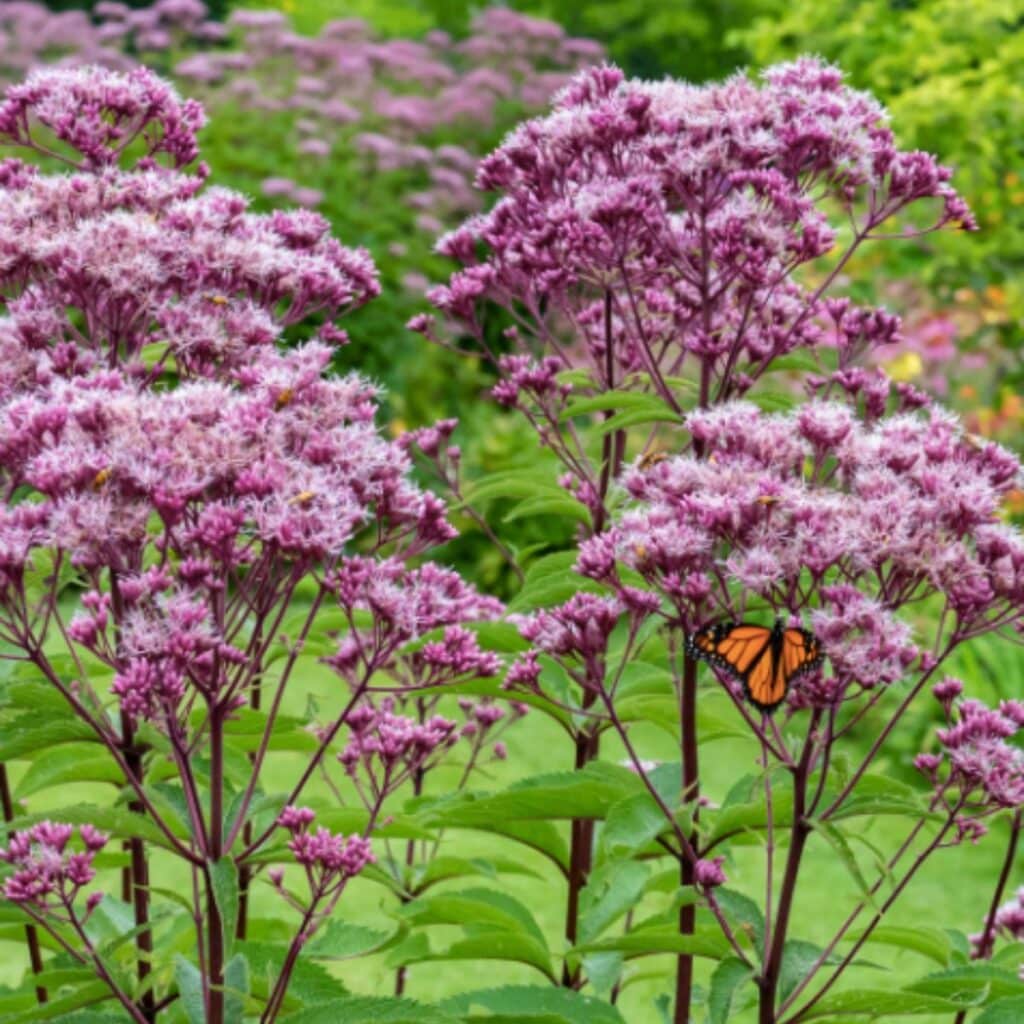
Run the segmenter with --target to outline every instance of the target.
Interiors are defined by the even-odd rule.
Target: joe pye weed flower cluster
[[[923,393],[892,383],[863,358],[900,338],[899,317],[838,295],[850,255],[864,245],[973,223],[946,170],[927,154],[900,151],[878,105],[821,62],[804,60],[714,86],[631,82],[607,65],[579,73],[546,116],[520,126],[478,170],[495,203],[439,244],[461,266],[412,325],[437,343],[486,356],[497,375],[493,399],[531,424],[543,455],[500,479],[464,482],[453,420],[388,441],[373,427],[377,390],[365,378],[332,374],[331,353],[349,339],[334,320],[379,292],[371,256],[333,240],[325,219],[310,210],[253,215],[240,195],[207,184],[195,138],[204,114],[146,70],[49,69],[8,90],[0,115],[2,141],[54,171],[12,157],[0,167],[0,265],[7,308],[0,324],[0,463],[7,500],[0,521],[0,636],[6,661],[5,760],[29,762],[19,792],[83,777],[46,753],[71,743],[118,799],[36,817],[14,807],[5,768],[5,895],[21,912],[30,972],[8,1003],[16,1019],[48,1019],[103,1001],[133,1021],[310,1021],[626,1020],[641,957],[673,956],[672,994],[634,1019],[789,1022],[870,1012],[964,1014],[1019,995],[1016,966],[994,940],[1018,932],[1006,896],[1024,801],[1024,757],[1013,743],[1024,705],[983,706],[946,672],[951,653],[984,633],[1017,631],[1024,605],[1024,542],[1001,512],[1021,466],[1004,448],[974,438]],[[887,912],[931,856],[981,841],[992,818],[1012,817],[1006,863],[972,948],[934,930],[885,930]],[[529,967],[538,983],[458,994],[436,1007],[404,999],[352,995],[317,962],[385,950],[396,996],[416,992],[417,961],[505,960]],[[431,556],[453,536],[443,500],[414,482],[414,459],[467,507],[524,583],[508,610]],[[753,661],[708,654],[695,638],[779,621],[822,655],[779,667],[784,691],[772,710],[747,698]],[[479,770],[509,755],[501,734],[530,707],[566,734],[562,770],[482,793]],[[483,491],[577,524],[574,549],[521,552],[473,504]],[[857,892],[824,941],[800,935],[798,906],[814,856],[828,854],[848,871]],[[901,940],[942,967],[908,988],[837,985],[868,943]],[[556,871],[565,929],[558,946],[498,876],[523,874],[525,857]],[[938,728],[916,761],[917,788],[880,771],[911,708],[932,703]],[[344,895],[354,879],[382,886],[379,928],[349,920]],[[724,793],[707,780],[710,744],[728,742],[735,775]],[[904,824],[888,849],[862,826],[874,814]],[[314,672],[331,674],[330,693],[297,714]],[[459,854],[465,829],[489,835],[486,856]],[[650,726],[673,738],[670,758]]]

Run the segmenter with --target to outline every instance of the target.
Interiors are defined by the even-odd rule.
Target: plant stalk
[[[207,1024],[224,1024],[224,972],[225,944],[224,925],[215,895],[212,873],[207,865],[207,922],[209,989]],[[212,862],[218,862],[223,856],[224,796],[224,724],[221,709],[214,704],[210,710],[210,794],[209,849]]]
[[[152,933],[147,926],[149,922],[149,874],[147,857],[143,839],[134,837],[126,842],[131,859],[128,874],[130,882],[130,898],[133,908],[135,926],[138,930],[135,941],[137,952],[137,972],[142,993],[139,1003],[139,1008],[146,1021],[156,1021],[155,994],[149,984],[153,946]],[[125,764],[128,770],[141,787],[143,779],[143,765],[141,752],[136,748],[133,726],[128,715],[121,713],[121,730]],[[141,802],[134,800],[128,804],[130,811],[144,815],[145,810]]]
[[[32,924],[26,924],[25,933],[31,968],[34,974],[39,975],[43,969],[43,964],[37,928]],[[14,820],[14,806],[7,771],[6,764],[0,762],[0,802],[5,823],[9,823]],[[46,988],[41,985],[36,985],[35,992],[37,1003],[44,1004],[49,1000]]]
[[[696,716],[697,690],[697,664],[694,658],[684,653],[682,685],[680,695],[680,709],[682,757],[682,801],[692,807],[691,816],[693,827],[690,837],[691,846],[696,848],[699,787],[699,766]],[[674,1013],[674,1024],[689,1024],[693,984],[693,954],[680,954],[677,959]],[[693,935],[695,927],[695,904],[688,901],[679,909],[678,929],[680,935]],[[694,865],[691,858],[685,856],[680,859],[680,884],[686,887],[694,885]]]

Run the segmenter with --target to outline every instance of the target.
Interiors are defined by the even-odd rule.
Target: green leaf
[[[716,900],[733,930],[738,935],[744,935],[751,941],[759,954],[763,954],[764,920],[762,910],[752,899],[737,891],[725,888],[719,888],[714,891]]]
[[[511,857],[497,856],[472,858],[442,855],[433,858],[413,873],[413,885],[416,891],[421,891],[439,882],[467,876],[482,876],[497,880],[501,874],[513,874],[539,878],[537,873],[525,865],[519,860]]]
[[[226,966],[224,974],[225,1004],[225,1024],[243,1024],[245,1003],[249,992],[249,969],[248,962],[243,954],[237,953],[231,959]]]
[[[869,884],[860,869],[858,861],[844,835],[840,829],[828,822],[822,821],[810,821],[811,828],[829,844],[839,861],[853,880],[865,902],[876,911],[877,906]]]
[[[915,927],[891,925],[882,925],[875,928],[866,941],[911,950],[934,960],[941,966],[947,966],[951,960],[953,948],[950,936],[943,928],[924,926]],[[862,930],[849,934],[848,939],[856,941],[863,935]]]
[[[33,986],[29,1006],[22,1010],[13,1009],[7,1012],[0,1005],[0,1016],[5,1024],[30,1024],[37,1021],[47,1021],[64,1020],[76,1010],[108,1001],[111,997],[110,991],[105,983],[95,980],[84,980],[76,985],[69,993],[52,996],[48,1003],[36,1006]]]
[[[466,1021],[519,1022],[527,1023],[533,1021],[556,1024],[625,1024],[620,1012],[608,1003],[567,989],[525,986],[508,986],[460,994],[441,1003],[443,1009]]]
[[[1024,995],[996,1000],[973,1019],[973,1024],[1020,1024],[1024,1019]]]
[[[859,816],[895,815],[919,818],[925,811],[924,799],[921,793],[889,775],[875,774],[864,774],[851,794],[830,817],[832,821]],[[828,806],[829,799],[827,794],[823,805]]]
[[[93,744],[70,742],[65,745],[46,750],[46,756],[33,761],[17,785],[15,796],[19,801],[37,793],[73,782],[93,782],[108,783],[118,786],[123,785],[124,778],[116,763],[107,752]]]
[[[77,804],[48,811],[44,814],[24,815],[13,820],[7,827],[11,830],[19,830],[28,828],[42,820],[55,820],[74,825],[91,824],[116,838],[129,838],[136,837],[165,848],[170,848],[170,844],[163,832],[144,815],[121,808],[106,807],[92,804]]]
[[[329,960],[344,960],[360,956],[381,949],[391,942],[402,932],[397,924],[386,931],[340,920],[332,920],[319,932],[315,938],[304,950],[304,954],[312,959]]]
[[[511,522],[521,519],[539,516],[561,516],[572,519],[587,525],[591,524],[591,515],[589,510],[583,503],[564,492],[560,494],[545,494],[529,497],[519,502],[502,518],[502,522]]]
[[[670,827],[670,823],[662,810],[651,794],[645,791],[626,798],[613,805],[608,812],[605,825],[601,832],[599,854],[603,859],[616,859],[630,856],[644,849],[662,832]]]
[[[719,960],[729,953],[729,944],[717,926],[698,926],[692,935],[680,935],[677,926],[662,926],[637,928],[623,936],[615,936],[577,945],[571,952],[578,954],[597,952],[621,952],[626,959],[664,953],[676,954],[685,953]]]
[[[430,961],[462,961],[498,960],[521,963],[535,968],[553,983],[557,983],[557,977],[553,970],[548,949],[530,936],[501,929],[474,928],[471,934],[453,942],[443,949],[434,949],[429,946],[409,953],[401,962],[409,964]]]
[[[649,393],[611,390],[590,398],[582,398],[571,400],[559,419],[563,422],[576,417],[596,412],[605,412],[626,411],[646,414],[652,417],[679,422],[680,418],[663,399]]]
[[[740,988],[755,976],[753,970],[736,957],[727,957],[719,963],[712,974],[708,999],[709,1024],[728,1024],[734,1001]]]
[[[44,751],[48,758],[59,745],[86,741],[98,742],[95,732],[87,725],[75,718],[52,720],[42,716],[37,711],[26,715],[20,715],[3,723],[3,738],[0,742],[0,762],[31,759]],[[39,683],[37,689],[48,689]]]
[[[454,924],[466,927],[484,926],[490,929],[502,929],[527,935],[547,951],[546,940],[544,934],[525,905],[508,894],[489,889],[476,888],[450,893],[436,894],[422,897],[400,910],[401,916],[412,923],[423,925],[440,924]]]
[[[223,933],[226,937],[229,954],[235,933],[239,904],[239,885],[237,868],[232,858],[224,857],[217,861],[208,863],[207,868],[216,905],[221,921]]]
[[[812,943],[801,940],[787,940],[784,946],[783,957],[779,978],[779,994],[782,999],[786,998],[806,976],[818,961],[823,951],[822,948]]]
[[[603,866],[592,872],[580,894],[579,935],[581,941],[586,942],[594,940],[611,925],[638,904],[644,891],[648,873],[646,866],[636,861],[617,861]]]
[[[966,1004],[936,996],[904,991],[860,989],[828,994],[800,1017],[801,1022],[820,1018],[845,1015],[863,1015],[883,1019],[888,1016],[922,1015],[929,1014],[956,1014]]]
[[[1001,997],[1018,996],[1021,990],[1021,983],[1016,973],[985,962],[975,962],[950,968],[944,971],[933,973],[906,987],[908,991],[961,1000],[980,999],[984,1001]]]
[[[425,1005],[406,999],[352,996],[335,1000],[282,1017],[282,1023],[293,1024],[459,1024],[458,1020],[438,1008]]]
[[[348,995],[342,982],[331,976],[323,966],[306,957],[300,957],[294,969],[285,1000],[286,1007],[295,1009],[324,1004]],[[288,948],[287,944],[247,940],[236,944],[236,949],[245,956],[249,964],[252,990],[255,995],[265,998],[272,983],[276,980]]]
[[[205,1024],[206,1018],[203,998],[202,981],[199,970],[190,962],[179,954],[175,959],[175,976],[177,983],[180,1000],[188,1018],[189,1024]]]
[[[487,826],[503,818],[562,820],[603,817],[615,803],[639,791],[644,784],[626,768],[601,762],[592,762],[580,771],[539,775],[522,780],[500,793],[485,795],[463,794],[457,800],[447,799],[416,804],[417,810],[428,822],[434,821],[438,827],[464,827]]]

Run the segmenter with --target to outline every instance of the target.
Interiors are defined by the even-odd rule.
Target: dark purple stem
[[[34,925],[26,924],[25,932],[31,968],[34,974],[39,975],[43,969],[43,964],[37,929]],[[15,817],[6,764],[0,762],[0,802],[5,823],[10,823]],[[47,990],[41,985],[36,985],[35,992],[37,1000],[41,1005],[48,1001]]]

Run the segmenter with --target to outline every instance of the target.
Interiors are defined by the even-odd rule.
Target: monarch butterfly
[[[823,659],[820,645],[812,633],[804,629],[784,627],[780,619],[771,628],[747,623],[721,623],[709,626],[688,636],[686,648],[689,655],[703,660],[741,682],[749,701],[764,712],[770,713],[785,699],[790,684],[795,677],[819,667]]]

